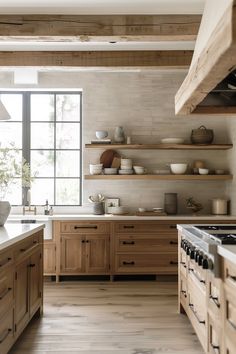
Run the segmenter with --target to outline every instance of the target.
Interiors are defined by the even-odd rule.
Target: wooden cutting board
[[[121,158],[119,157],[114,157],[112,163],[111,167],[114,168],[115,168],[119,169],[121,164]]]
[[[117,151],[110,149],[106,150],[105,150],[100,157],[100,163],[102,163],[104,168],[110,168],[112,165],[113,159],[116,157],[120,157],[119,153]]]

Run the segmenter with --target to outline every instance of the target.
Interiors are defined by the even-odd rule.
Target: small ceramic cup
[[[142,174],[146,173],[147,170],[142,166],[133,166],[134,170],[136,174]]]

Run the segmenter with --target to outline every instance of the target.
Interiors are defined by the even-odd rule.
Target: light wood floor
[[[71,353],[90,354],[204,354],[193,330],[186,317],[177,313],[177,283],[141,282],[71,282],[57,284],[53,283],[45,283],[45,305],[43,318],[34,321],[26,330],[14,347],[10,354],[38,353],[43,354],[67,354]]]

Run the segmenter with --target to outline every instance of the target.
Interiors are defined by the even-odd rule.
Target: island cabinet
[[[0,335],[0,354],[6,354],[34,315],[38,312],[39,315],[42,311],[43,297],[43,259],[42,255],[43,247],[43,232],[39,231],[23,240],[16,243],[10,246],[5,250],[0,252]]]
[[[56,256],[56,269],[57,281],[60,275],[98,275],[100,274],[105,275],[110,273],[110,223],[106,222],[98,222],[76,221],[70,222],[58,221],[54,221],[54,236],[56,243],[56,247],[57,251]]]

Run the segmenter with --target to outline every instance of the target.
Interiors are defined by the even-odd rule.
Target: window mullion
[[[24,92],[22,97],[23,101],[22,109],[23,109],[22,115],[23,119],[22,121],[23,125],[22,134],[22,154],[24,159],[30,164],[30,141],[31,137],[30,124],[30,93],[28,92]],[[22,204],[25,205],[27,200],[27,192],[28,188],[24,187],[22,187]]]

